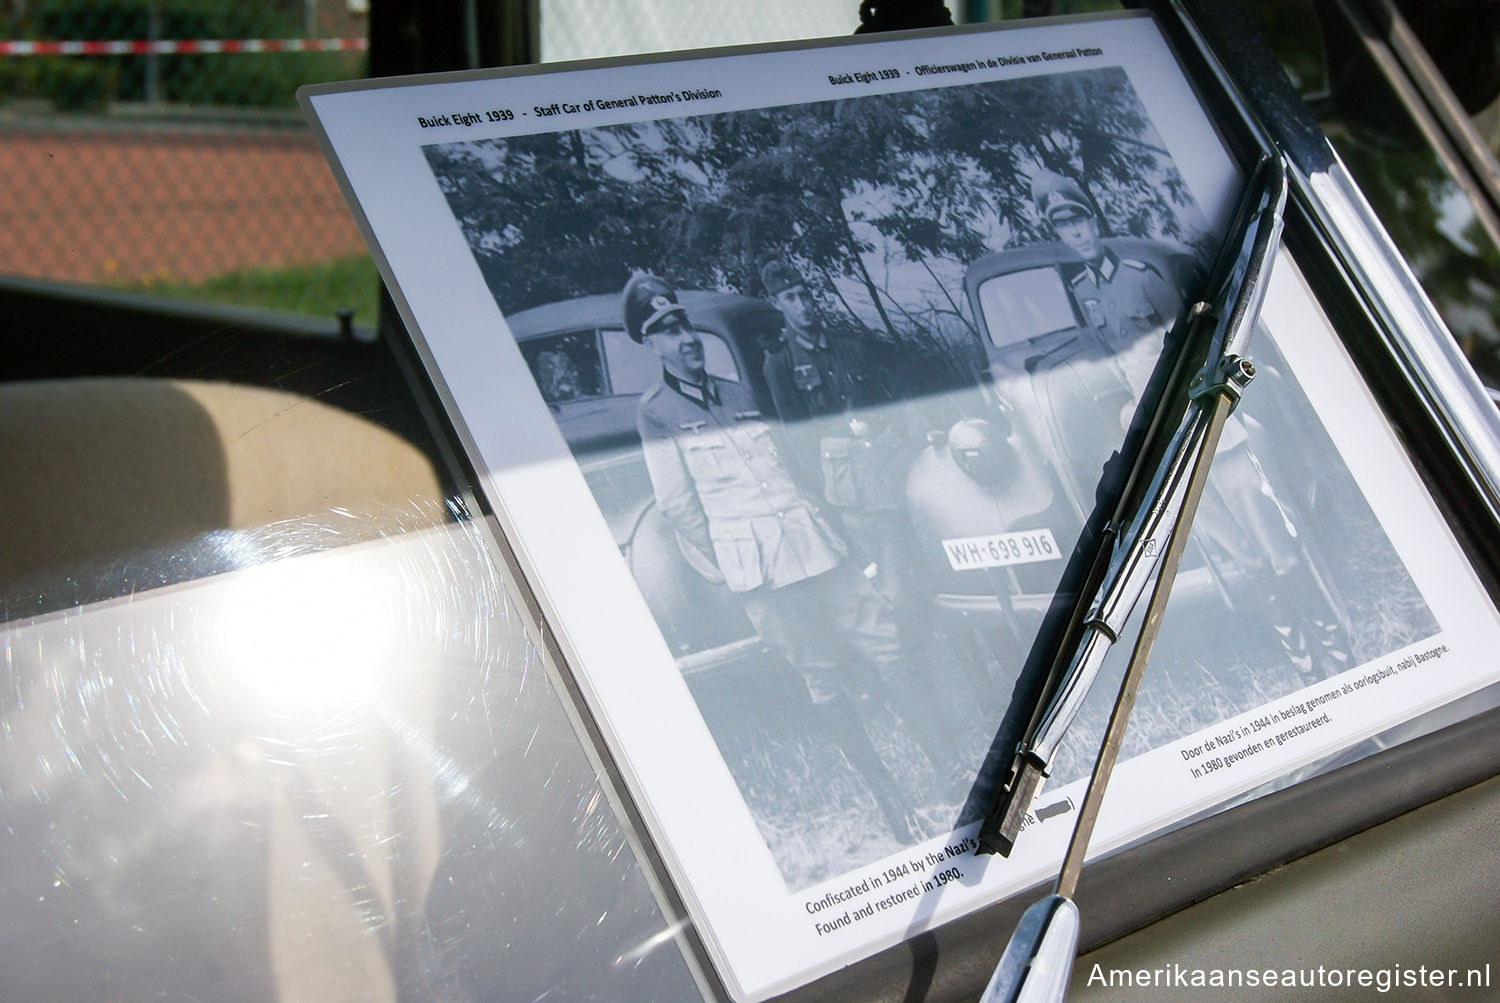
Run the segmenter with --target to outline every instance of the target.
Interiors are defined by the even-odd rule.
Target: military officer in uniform
[[[1118,255],[1104,245],[1098,219],[1087,196],[1075,181],[1046,171],[1033,183],[1033,194],[1039,213],[1050,223],[1060,238],[1082,261],[1069,277],[1072,291],[1088,322],[1105,334],[1111,348],[1123,348],[1143,334],[1164,330],[1174,322],[1183,307],[1182,290],[1153,264]]]
[[[1182,309],[1183,293],[1157,266],[1118,254],[1104,244],[1098,219],[1090,200],[1077,182],[1046,170],[1033,179],[1032,192],[1038,213],[1050,224],[1064,244],[1079,258],[1075,263],[1063,265],[1063,272],[1086,326],[1098,339],[1092,350],[1110,358],[1129,394],[1120,417],[1122,428],[1128,425],[1138,402],[1146,391],[1164,346],[1164,336]]]
[[[1321,677],[1341,671],[1348,663],[1348,638],[1344,620],[1299,535],[1296,518],[1268,481],[1250,440],[1259,427],[1253,418],[1237,413],[1228,419],[1216,454],[1214,470],[1196,520],[1196,529],[1210,560],[1235,568],[1233,577],[1248,583],[1235,598],[1236,603],[1262,606],[1291,662],[1307,677]],[[1097,217],[1081,187],[1071,179],[1045,172],[1032,183],[1037,211],[1052,225],[1061,239],[1082,260],[1069,280],[1076,302],[1119,371],[1129,395],[1119,418],[1123,434],[1163,352],[1165,335],[1184,307],[1183,291],[1157,268],[1145,262],[1117,255],[1104,245]]]
[[[641,396],[636,420],[655,498],[689,564],[703,577],[722,584],[744,601],[746,613],[760,634],[802,676],[824,728],[866,780],[894,834],[904,843],[919,837],[909,804],[870,740],[853,700],[864,691],[858,675],[869,671],[881,680],[899,680],[907,671],[900,639],[885,602],[847,558],[848,547],[791,475],[776,436],[750,393],[741,385],[706,373],[702,345],[673,289],[656,276],[636,274],[622,292],[627,334],[656,353],[662,365],[660,381]]]
[[[913,458],[904,441],[903,424],[890,406],[894,398],[871,364],[865,340],[829,329],[803,276],[785,260],[773,259],[763,265],[760,274],[766,294],[784,317],[780,343],[765,357],[763,373],[786,438],[794,451],[793,462],[808,484],[815,485],[857,552],[856,559],[887,600],[898,604],[900,571],[905,563],[898,548],[905,535],[900,508],[907,469]]]

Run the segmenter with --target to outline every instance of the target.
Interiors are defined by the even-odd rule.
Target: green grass
[[[227,273],[199,283],[153,280],[124,284],[122,288],[189,300],[269,309],[332,318],[340,308],[353,309],[356,324],[374,325],[378,316],[379,278],[373,263],[366,255],[318,264],[281,269],[259,268]]]

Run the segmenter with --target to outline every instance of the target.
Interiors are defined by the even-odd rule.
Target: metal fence
[[[346,304],[368,315],[375,298],[374,273],[344,202],[294,103],[294,91],[302,83],[363,76],[368,29],[363,4],[347,1],[108,0],[68,3],[0,0],[0,207],[0,274],[152,290],[201,298],[257,303],[323,314]],[[363,296],[370,304],[334,301]]]
[[[375,319],[378,284],[350,215],[293,102],[297,85],[365,75],[368,0],[0,0],[0,274],[131,288],[329,316],[348,307],[365,323]],[[858,0],[768,0],[736,4],[718,0],[534,0],[542,58],[552,60],[849,33],[858,21]],[[1489,346],[1496,344],[1495,242],[1459,217],[1462,199],[1432,199],[1423,192],[1447,179],[1426,169],[1396,169],[1390,149],[1378,146],[1367,157],[1338,121],[1325,122],[1460,339]],[[1111,5],[1110,0],[947,0],[948,9],[961,20],[1044,8],[1071,11]],[[1265,24],[1272,42],[1304,37],[1299,25]],[[1283,5],[1255,0],[1249,8],[1262,15]],[[1381,98],[1371,92],[1363,102],[1373,109]]]
[[[368,0],[0,0],[0,219],[0,274],[109,286],[329,315],[341,307],[353,308],[359,321],[374,321],[376,276],[347,209],[295,106],[294,91],[303,83],[360,77],[367,69]],[[711,0],[539,0],[543,58],[552,60],[850,32],[859,20],[857,0],[769,0],[759,5],[733,5]]]

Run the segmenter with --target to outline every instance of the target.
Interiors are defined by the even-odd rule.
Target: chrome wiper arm
[[[1208,299],[1189,306],[1178,325],[1184,328],[1180,351],[1189,352],[1202,343],[1202,331],[1212,329],[1205,362],[1189,388],[1187,402],[1163,400],[1160,406],[1187,403],[1145,491],[1137,495],[1127,489],[1127,505],[1103,531],[1100,547],[1108,550],[1108,564],[1096,590],[1081,594],[1075,620],[1085,609],[1080,630],[1064,634],[1079,640],[1054,660],[1057,682],[1049,702],[1018,747],[1008,777],[986,817],[979,840],[982,849],[1008,855],[1064,735],[1073,722],[1111,646],[1116,641],[1162,559],[1162,534],[1173,526],[1183,507],[1189,473],[1203,448],[1213,399],[1226,396],[1232,409],[1254,369],[1242,355],[1265,297],[1270,267],[1279,242],[1287,193],[1286,168],[1279,158],[1265,158],[1253,173],[1215,267]]]
[[[1073,897],[1088,845],[1191,526],[1225,422],[1255,370],[1241,354],[1258,317],[1275,251],[1278,247],[1287,192],[1286,167],[1280,159],[1262,160],[1243,198],[1231,238],[1218,262],[1212,302],[1223,309],[1197,304],[1191,309],[1189,337],[1207,323],[1215,324],[1206,361],[1188,389],[1189,406],[1153,476],[1144,504],[1134,513],[1086,624],[1090,637],[1069,664],[1080,672],[1088,670],[1086,650],[1100,638],[1113,642],[1145,584],[1134,585],[1142,567],[1157,563],[1147,546],[1163,528],[1171,527],[1160,558],[1160,571],[1118,693],[1053,893],[1029,907],[1012,937],[979,1003],[1059,1003],[1065,996],[1077,949],[1079,918]],[[1021,754],[1056,748],[1057,733],[1073,720],[1057,709],[1066,699],[1054,702],[1036,735],[1050,744],[1023,746]],[[1090,679],[1067,679],[1068,693],[1086,690]]]

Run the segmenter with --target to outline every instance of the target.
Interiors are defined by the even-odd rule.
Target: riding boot
[[[922,837],[921,825],[897,781],[880,757],[853,705],[847,697],[840,696],[815,705],[828,737],[838,746],[847,761],[861,777],[869,789],[891,832],[902,845],[912,845]]]
[[[880,678],[887,697],[903,724],[906,732],[917,744],[939,777],[948,777],[961,759],[955,728],[951,725],[941,707],[939,695],[926,686],[907,660],[881,666]]]
[[[1290,590],[1292,574],[1276,584],[1277,591],[1270,594],[1266,601],[1269,618],[1285,652],[1304,679],[1311,682],[1331,677],[1347,669],[1350,663],[1348,636],[1334,611],[1328,604],[1317,602],[1312,596],[1322,597],[1310,589],[1299,590],[1305,601],[1295,604],[1282,598],[1281,592]]]

